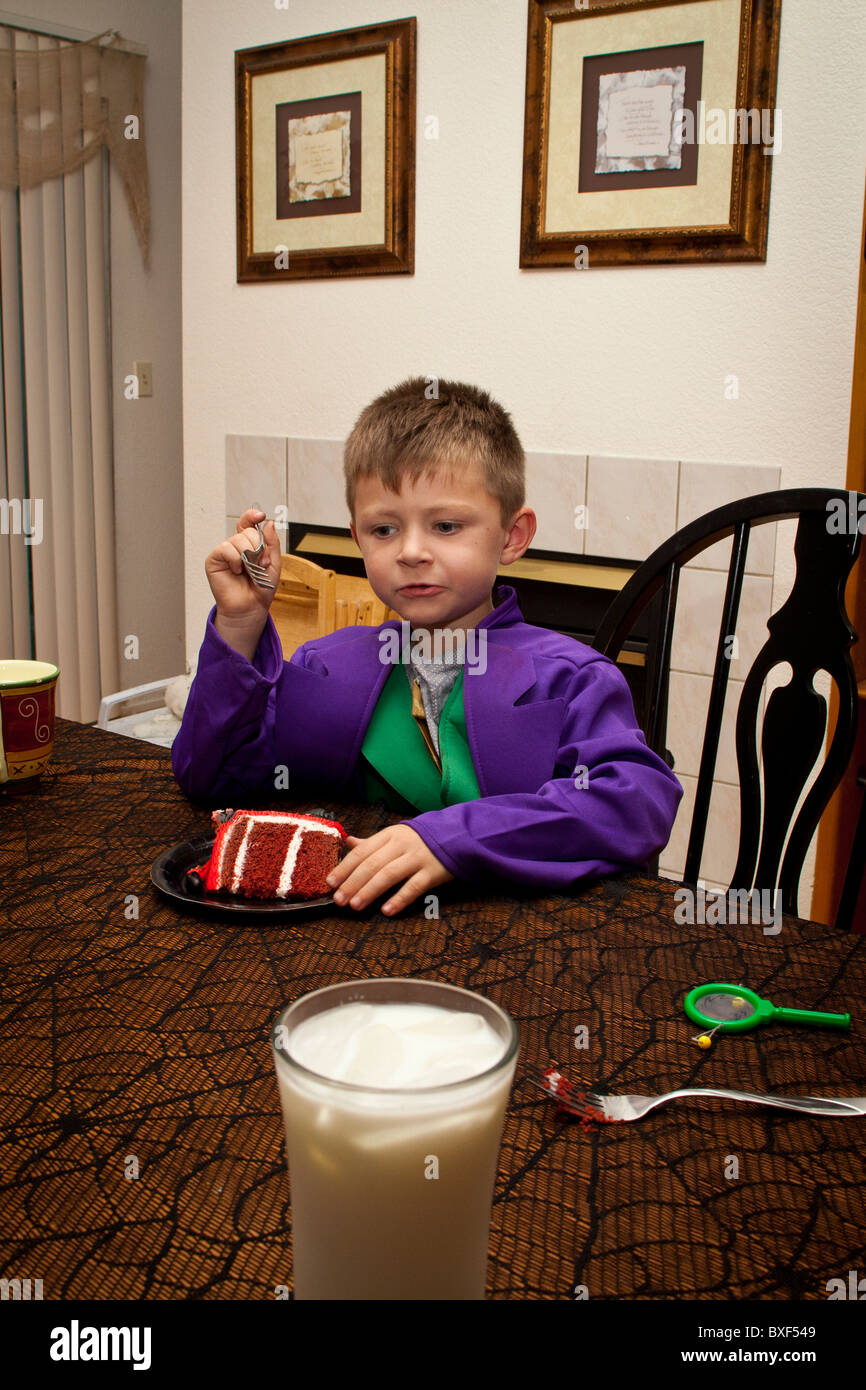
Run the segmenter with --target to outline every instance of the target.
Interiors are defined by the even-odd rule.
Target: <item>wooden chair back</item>
[[[270,611],[282,645],[284,655],[287,661],[300,645],[335,630],[336,577],[333,570],[323,568],[310,561],[294,555],[283,554],[281,560],[281,575]]]
[[[336,613],[335,630],[354,625],[362,625],[377,626],[385,622],[394,615],[390,609],[373,595],[368,598],[337,598],[336,603]]]
[[[366,578],[339,575],[299,556],[284,553],[281,560],[281,578],[270,609],[287,660],[302,643],[345,627],[359,624],[376,626],[400,616],[376,598]]]

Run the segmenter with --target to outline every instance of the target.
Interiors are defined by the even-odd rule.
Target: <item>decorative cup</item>
[[[55,722],[55,687],[60,672],[57,666],[41,661],[9,659],[0,661],[0,783],[19,783],[38,776],[44,771],[53,749]]]

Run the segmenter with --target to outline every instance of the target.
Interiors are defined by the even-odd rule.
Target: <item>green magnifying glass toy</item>
[[[772,1022],[794,1023],[810,1026],[849,1029],[851,1022],[850,1013],[839,1014],[790,1008],[777,1007],[744,986],[721,983],[710,983],[693,988],[687,995],[684,1004],[686,1013],[697,1024],[715,1031],[738,1033]],[[705,1035],[697,1040],[700,1046],[710,1046],[710,1038]]]

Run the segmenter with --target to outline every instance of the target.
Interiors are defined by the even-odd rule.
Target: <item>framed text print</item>
[[[646,264],[673,262],[766,260],[772,163],[781,148],[781,113],[775,108],[781,0],[529,0],[520,267]]]
[[[413,272],[416,79],[416,19],[402,20],[236,51],[237,280],[248,282]]]

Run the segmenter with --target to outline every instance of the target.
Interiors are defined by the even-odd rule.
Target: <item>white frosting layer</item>
[[[284,896],[288,893],[292,885],[294,871],[301,844],[303,831],[299,831],[292,838],[289,843],[280,873],[277,895]]]
[[[288,1052],[300,1064],[321,1075],[359,1085],[393,1089],[431,1087],[468,1078],[490,1069],[503,1055],[506,1044],[481,1014],[459,1012],[422,1004],[372,1004],[360,1002],[336,1007],[302,1021],[290,1035]]]
[[[240,846],[235,861],[231,885],[232,891],[236,891],[242,880],[242,874],[247,852],[248,844],[252,826],[247,823]]]

